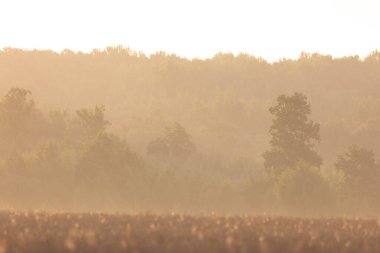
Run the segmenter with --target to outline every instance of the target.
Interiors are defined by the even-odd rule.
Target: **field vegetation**
[[[21,212],[4,212],[0,212],[0,227],[1,231],[0,252],[38,253],[49,252],[115,252],[206,252],[210,253],[231,252],[260,252],[265,253],[276,252],[289,253],[293,252],[308,253],[347,253],[378,252],[380,248],[378,239],[380,235],[380,225],[379,221],[367,219],[349,219],[345,218],[315,219],[260,216],[222,216],[212,215],[190,216],[174,214],[167,215],[135,214],[71,213]]]

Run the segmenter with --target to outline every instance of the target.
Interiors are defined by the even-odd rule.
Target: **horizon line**
[[[356,54],[340,55],[335,55],[327,53],[323,53],[315,51],[313,52],[309,52],[305,50],[301,50],[297,57],[279,57],[275,60],[270,60],[263,57],[255,55],[249,52],[245,52],[243,51],[236,53],[229,51],[219,51],[210,56],[201,57],[201,56],[190,57],[186,56],[176,53],[172,52],[168,52],[164,50],[159,50],[152,52],[144,52],[144,50],[135,50],[128,46],[123,45],[119,44],[120,45],[112,45],[104,47],[95,47],[91,49],[87,50],[67,48],[60,49],[46,48],[31,47],[23,48],[19,47],[5,46],[0,48],[0,52],[3,52],[7,50],[18,50],[28,52],[38,51],[43,52],[53,52],[60,55],[69,52],[75,54],[90,54],[96,52],[105,52],[109,49],[114,49],[127,50],[130,52],[130,56],[144,57],[150,58],[151,56],[160,55],[171,56],[190,61],[195,61],[200,60],[202,61],[211,60],[219,56],[231,56],[231,55],[235,58],[242,56],[245,56],[270,63],[276,63],[284,61],[296,61],[301,59],[304,57],[311,57],[315,56],[330,57],[334,60],[336,59],[353,58],[357,58],[362,61],[374,54],[379,54],[380,52],[378,48],[371,50],[365,55]]]

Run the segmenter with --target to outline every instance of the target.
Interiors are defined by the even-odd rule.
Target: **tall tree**
[[[264,161],[264,165],[268,172],[274,176],[278,176],[286,169],[290,167],[294,167],[301,162],[313,166],[319,167],[322,163],[322,158],[315,152],[314,147],[316,142],[320,141],[319,128],[319,124],[315,123],[309,118],[311,111],[311,107],[305,95],[301,93],[294,93],[292,96],[282,95],[277,98],[277,104],[269,109],[270,113],[275,117],[269,131],[271,136],[270,145],[270,149],[263,154]]]

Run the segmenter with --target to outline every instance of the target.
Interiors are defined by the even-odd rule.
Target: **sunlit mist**
[[[303,252],[322,253],[349,253],[380,252],[380,14],[380,0],[325,0],[315,1],[293,0],[194,0],[190,1],[174,0],[76,0],[0,0],[0,253],[111,252],[171,252],[192,253],[248,252],[277,253]]]

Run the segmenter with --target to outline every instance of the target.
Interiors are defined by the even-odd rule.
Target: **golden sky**
[[[216,0],[134,0],[90,0],[0,0],[0,48],[7,47],[50,49],[58,51],[67,48],[77,51],[89,51],[94,48],[102,48],[108,46],[122,45],[149,54],[160,50],[191,58],[202,58],[209,57],[218,52],[247,53],[272,61],[283,57],[292,58],[298,57],[301,51],[322,53],[337,56],[357,54],[363,56],[376,49],[380,49],[380,0],[374,0]]]

